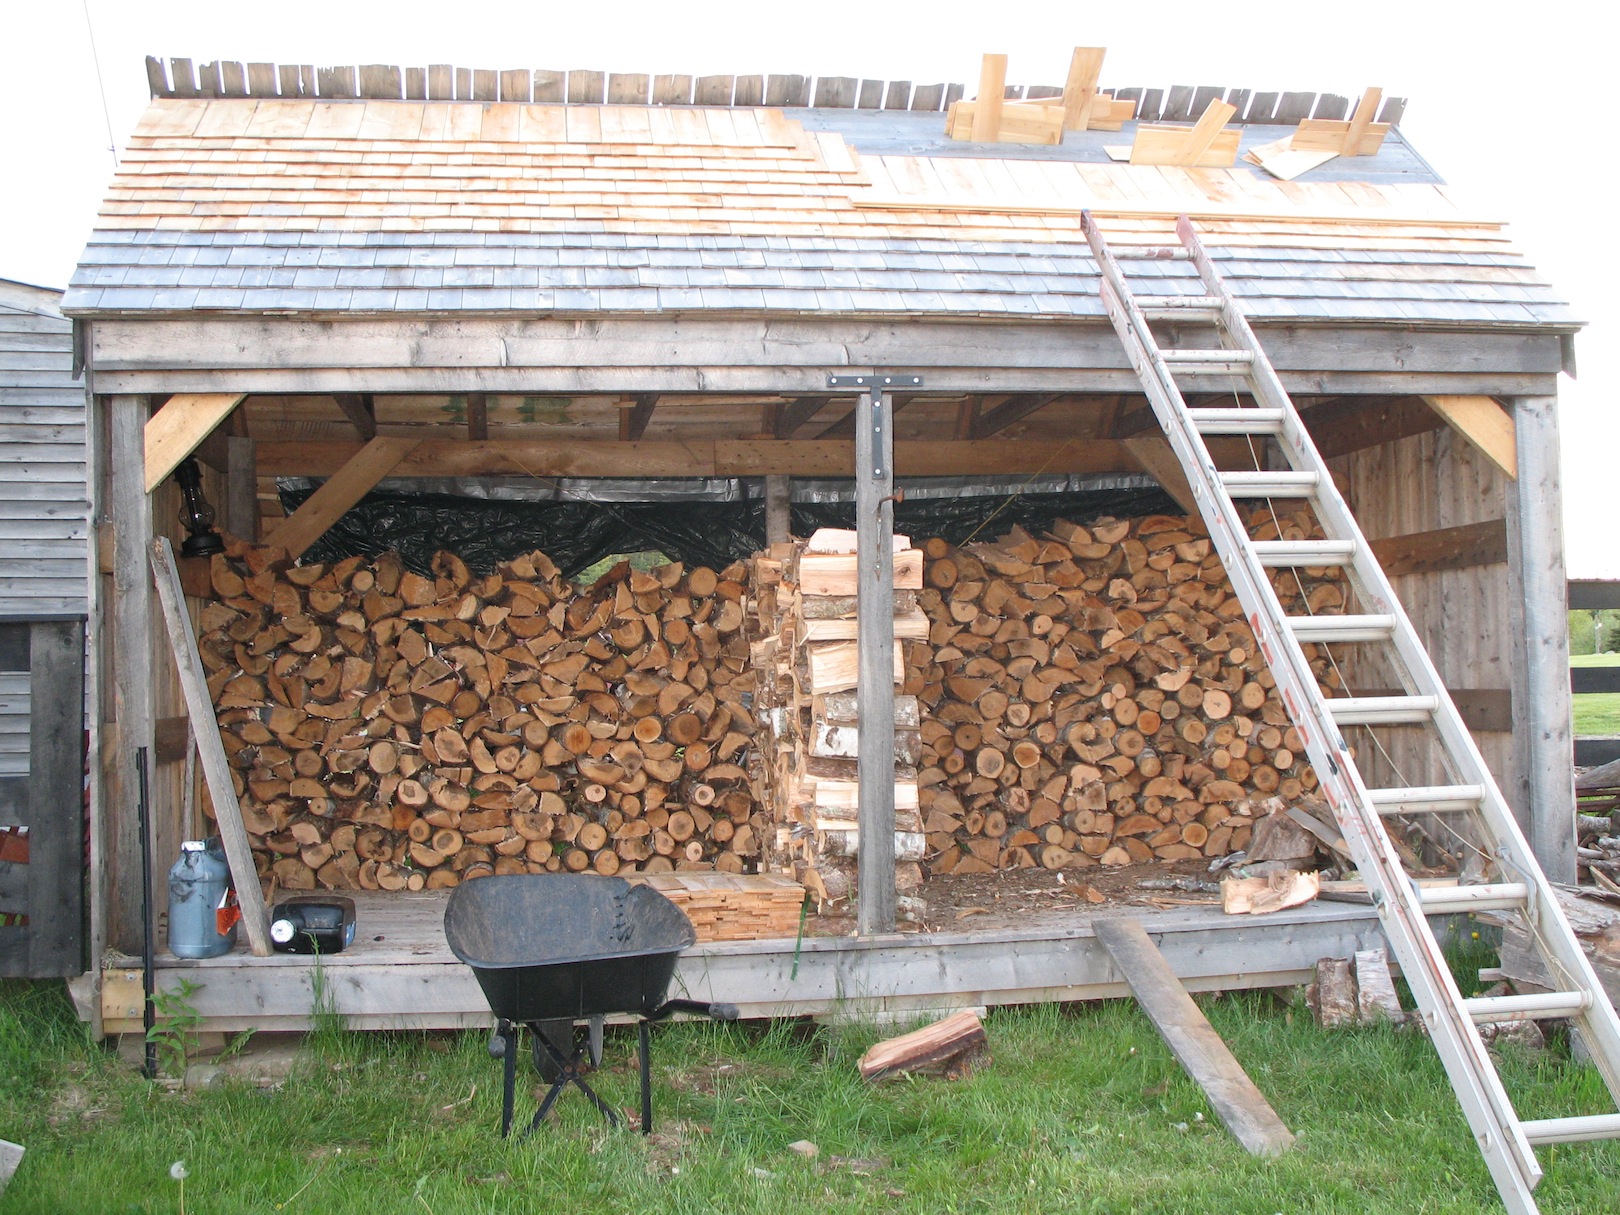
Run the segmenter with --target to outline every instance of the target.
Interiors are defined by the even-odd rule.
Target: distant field
[[[1578,737],[1582,737],[1620,734],[1620,693],[1587,693],[1572,696],[1574,733]],[[1620,666],[1620,653],[1609,652],[1600,654],[1571,655],[1571,667],[1609,667]]]

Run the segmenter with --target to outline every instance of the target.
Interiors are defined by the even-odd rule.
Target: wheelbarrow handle
[[[736,1021],[741,1013],[735,1004],[725,1003],[710,1003],[687,999],[671,999],[660,1006],[646,1019],[650,1021],[658,1021],[666,1019],[675,1013],[688,1013],[721,1021]]]

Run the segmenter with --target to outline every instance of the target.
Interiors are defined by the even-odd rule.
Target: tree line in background
[[[1569,643],[1571,655],[1588,655],[1597,653],[1620,652],[1620,609],[1604,609],[1600,610],[1573,610],[1568,613]]]

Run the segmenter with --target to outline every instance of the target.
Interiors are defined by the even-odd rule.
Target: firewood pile
[[[984,873],[1011,867],[1073,868],[1220,856],[1246,847],[1261,801],[1298,799],[1318,784],[1201,522],[1183,517],[1153,516],[1081,526],[1062,522],[1043,538],[1015,529],[999,541],[956,548],[936,539],[924,543],[922,589],[897,592],[904,676],[897,708],[897,761],[915,766],[917,802],[897,795],[897,828],[923,834],[922,851],[929,874]],[[802,789],[831,759],[827,740],[841,721],[837,691],[817,692],[811,663],[794,649],[818,623],[803,584],[803,554],[795,547],[756,560],[759,697],[768,708],[758,797],[791,832],[834,838],[838,828],[821,806],[807,817]],[[1337,568],[1274,571],[1274,585],[1290,613],[1334,614],[1345,611],[1345,585]],[[1262,507],[1249,520],[1255,539],[1320,537],[1307,510],[1275,517]],[[826,882],[836,848],[823,839],[798,851],[799,877],[814,889],[816,867],[832,898],[846,894],[844,874]],[[1341,675],[1318,646],[1304,649],[1329,696],[1342,686]]]
[[[200,609],[199,647],[260,873],[284,888],[418,889],[447,887],[489,873],[717,870],[736,874],[756,868],[767,826],[751,795],[744,764],[755,727],[747,704],[754,684],[743,627],[748,569],[741,563],[720,572],[671,564],[643,573],[621,564],[588,589],[569,583],[539,551],[477,578],[449,552],[435,556],[431,578],[406,570],[395,555],[293,567],[280,549],[235,545],[210,565],[214,598]]]
[[[776,858],[825,901],[849,897],[858,865],[858,766],[856,576],[855,533],[821,528],[808,541],[783,544],[755,558],[755,630],[752,658],[758,675],[756,700],[769,735],[755,768],[757,799],[777,812]],[[924,846],[916,765],[920,756],[919,704],[915,695],[900,691],[895,702],[895,845],[897,889],[909,891],[922,883]],[[927,651],[928,620],[917,605],[923,582],[923,554],[896,535],[894,557],[895,616],[894,683],[900,686]]]

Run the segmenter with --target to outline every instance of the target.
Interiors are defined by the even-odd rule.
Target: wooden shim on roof
[[[1180,983],[1140,923],[1129,919],[1093,920],[1093,928],[1142,1007],[1182,1067],[1202,1087],[1222,1121],[1251,1155],[1277,1157],[1293,1144],[1294,1138]]]
[[[169,539],[160,536],[151,545],[151,564],[188,714],[194,724],[198,752],[234,883],[237,889],[243,924],[253,954],[268,957],[272,951],[268,919],[247,833],[235,791],[230,765],[222,743],[196,639],[185,604]]]
[[[417,445],[418,440],[379,436],[373,439],[318,489],[291,515],[281,521],[267,539],[267,544],[285,549],[295,561],[345,513],[397,465]]]
[[[244,397],[242,393],[187,394],[174,395],[146,422],[144,434],[145,488],[150,493],[195,450]]]

